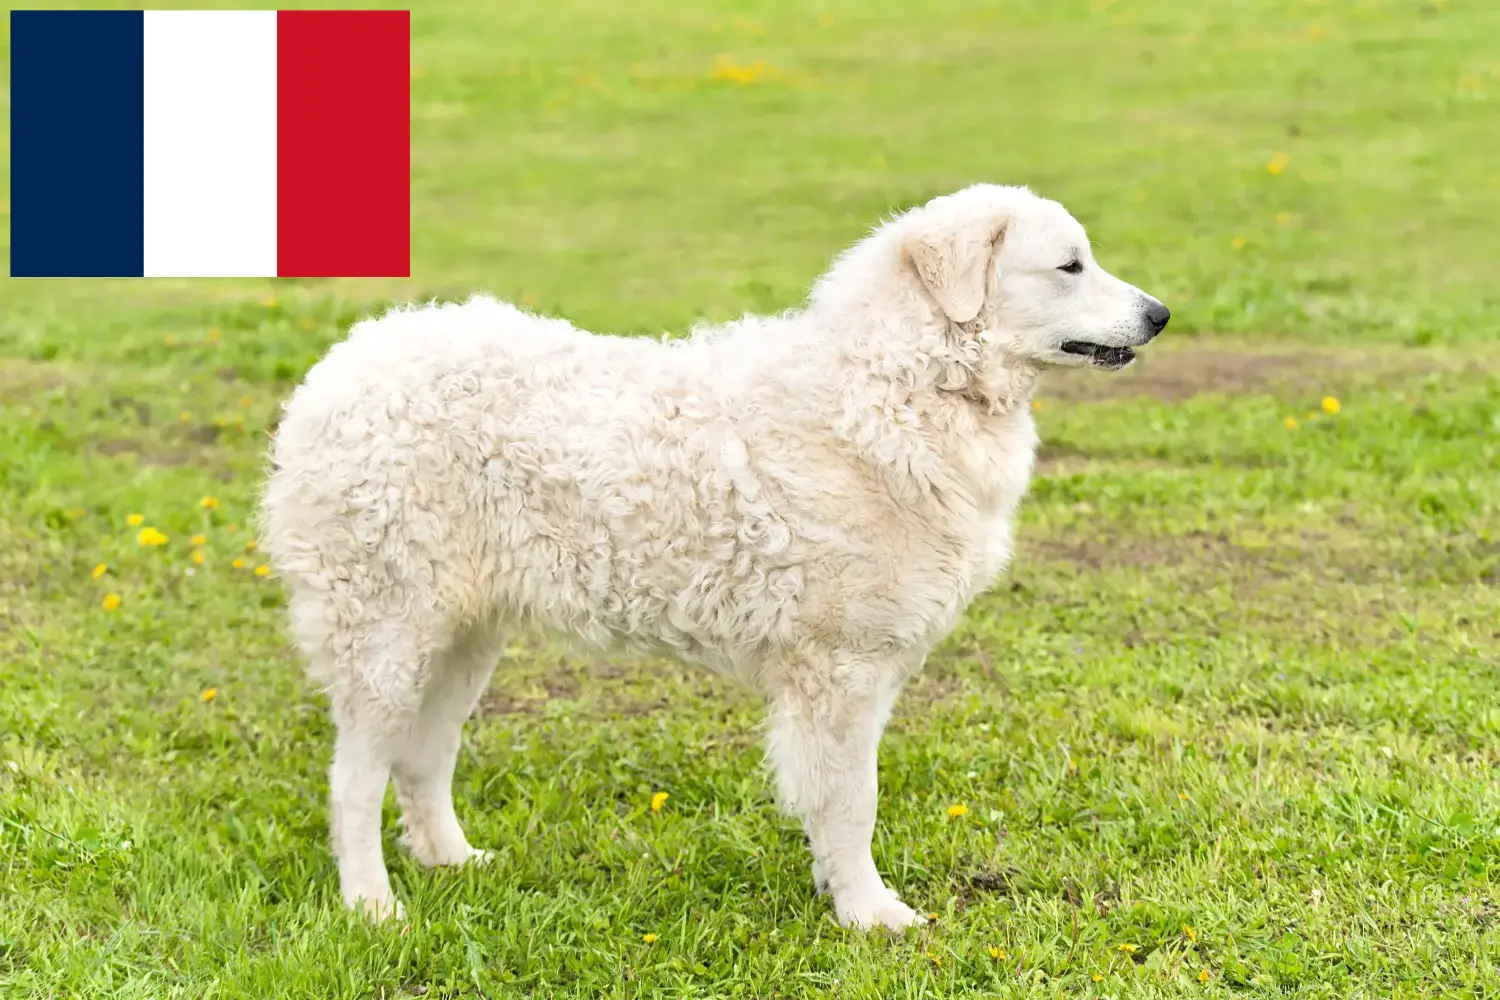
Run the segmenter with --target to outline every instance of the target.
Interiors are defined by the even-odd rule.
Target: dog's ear
[[[974,206],[950,203],[941,206],[932,203],[922,210],[917,226],[905,242],[904,249],[922,282],[938,305],[952,321],[962,323],[975,319],[983,305],[988,272],[998,242],[1003,236],[1008,217],[996,210],[975,213]]]

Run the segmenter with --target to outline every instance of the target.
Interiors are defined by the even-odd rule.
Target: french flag
[[[410,19],[408,11],[13,11],[11,15],[11,275],[17,277],[352,277],[410,275]]]

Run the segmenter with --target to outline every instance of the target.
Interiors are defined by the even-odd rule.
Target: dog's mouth
[[[1112,371],[1121,369],[1132,362],[1136,355],[1131,347],[1114,347],[1080,341],[1066,341],[1060,347],[1063,352],[1087,358],[1092,365]]]

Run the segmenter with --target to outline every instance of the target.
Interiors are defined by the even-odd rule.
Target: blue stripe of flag
[[[11,11],[11,275],[19,277],[72,276],[142,276],[144,267],[144,14],[139,11]]]

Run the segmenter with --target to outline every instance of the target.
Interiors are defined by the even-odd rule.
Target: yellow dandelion
[[[650,802],[650,808],[652,812],[659,812],[670,797],[669,793],[662,791],[657,791],[652,796]]]
[[[1102,981],[1104,977],[1101,974],[1095,973],[1092,976],[1092,980],[1097,983]]]
[[[205,553],[200,549],[193,549],[191,556],[192,561],[197,565],[203,565],[205,562]]]
[[[1031,406],[1032,412],[1041,412],[1043,408],[1043,402],[1039,399],[1033,399]]]
[[[1187,936],[1190,942],[1196,942],[1197,936],[1195,929],[1184,923],[1181,928],[1184,935]]]
[[[190,540],[190,544],[194,546],[202,546],[206,544],[206,535],[202,534],[194,534]]]
[[[99,580],[107,571],[107,564],[101,563],[95,566],[91,573],[92,580]]]
[[[1138,947],[1136,945],[1128,943],[1123,943],[1117,946],[1117,951],[1127,954],[1134,954],[1138,951]]]
[[[947,807],[946,814],[951,818],[958,818],[966,815],[969,810],[965,804],[957,803]]]
[[[258,543],[254,540],[247,540],[244,545],[245,551],[250,552],[258,551]]]
[[[232,568],[237,569],[235,570],[243,569],[245,565],[245,560],[238,558],[232,561]]]
[[[1231,245],[1236,249],[1241,249],[1246,245],[1246,241],[1244,237],[1240,235],[1236,235],[1231,241]]]
[[[941,967],[942,965],[942,957],[932,952],[928,951],[926,955],[936,966]]]
[[[268,576],[270,572],[270,566],[263,564],[255,568],[254,573],[256,576],[263,577]]]
[[[144,518],[142,514],[137,513],[133,513],[127,516],[126,521],[127,525],[134,527],[142,525],[144,522]]]
[[[1189,801],[1189,795],[1184,791],[1179,791],[1179,797],[1180,801],[1185,802]]]
[[[933,912],[926,915],[929,922],[936,922],[939,918],[939,913]]]
[[[1339,402],[1335,397],[1329,396],[1325,396],[1321,402],[1322,409],[1327,413],[1331,415],[1339,414],[1341,407]]]
[[[179,414],[179,419],[181,423],[186,424],[190,422],[192,418],[191,412],[186,410],[181,410]]]
[[[1006,956],[1004,950],[996,947],[990,947],[989,952],[990,956],[995,959],[1002,959]]]
[[[1277,153],[1266,166],[1267,172],[1273,175],[1280,175],[1284,172],[1288,163],[1288,156],[1284,153]]]
[[[658,935],[654,933],[646,933],[642,939],[645,944],[654,944],[658,939]]]
[[[1284,421],[1284,426],[1289,430],[1296,430],[1298,427],[1298,422],[1295,417],[1287,416]]]
[[[102,598],[101,607],[106,611],[113,611],[120,607],[122,600],[120,596],[116,593],[109,593]]]
[[[1210,978],[1210,972],[1206,969],[1200,969],[1200,971],[1197,978],[1200,983],[1206,983]]]
[[[143,546],[150,547],[158,547],[165,544],[168,540],[167,536],[155,528],[147,526],[138,533],[138,543]]]
[[[205,703],[212,701],[217,696],[217,689],[213,687],[208,687],[200,694],[200,700]]]
[[[199,507],[208,510],[214,510],[220,508],[220,501],[214,497],[206,496],[199,500]]]

